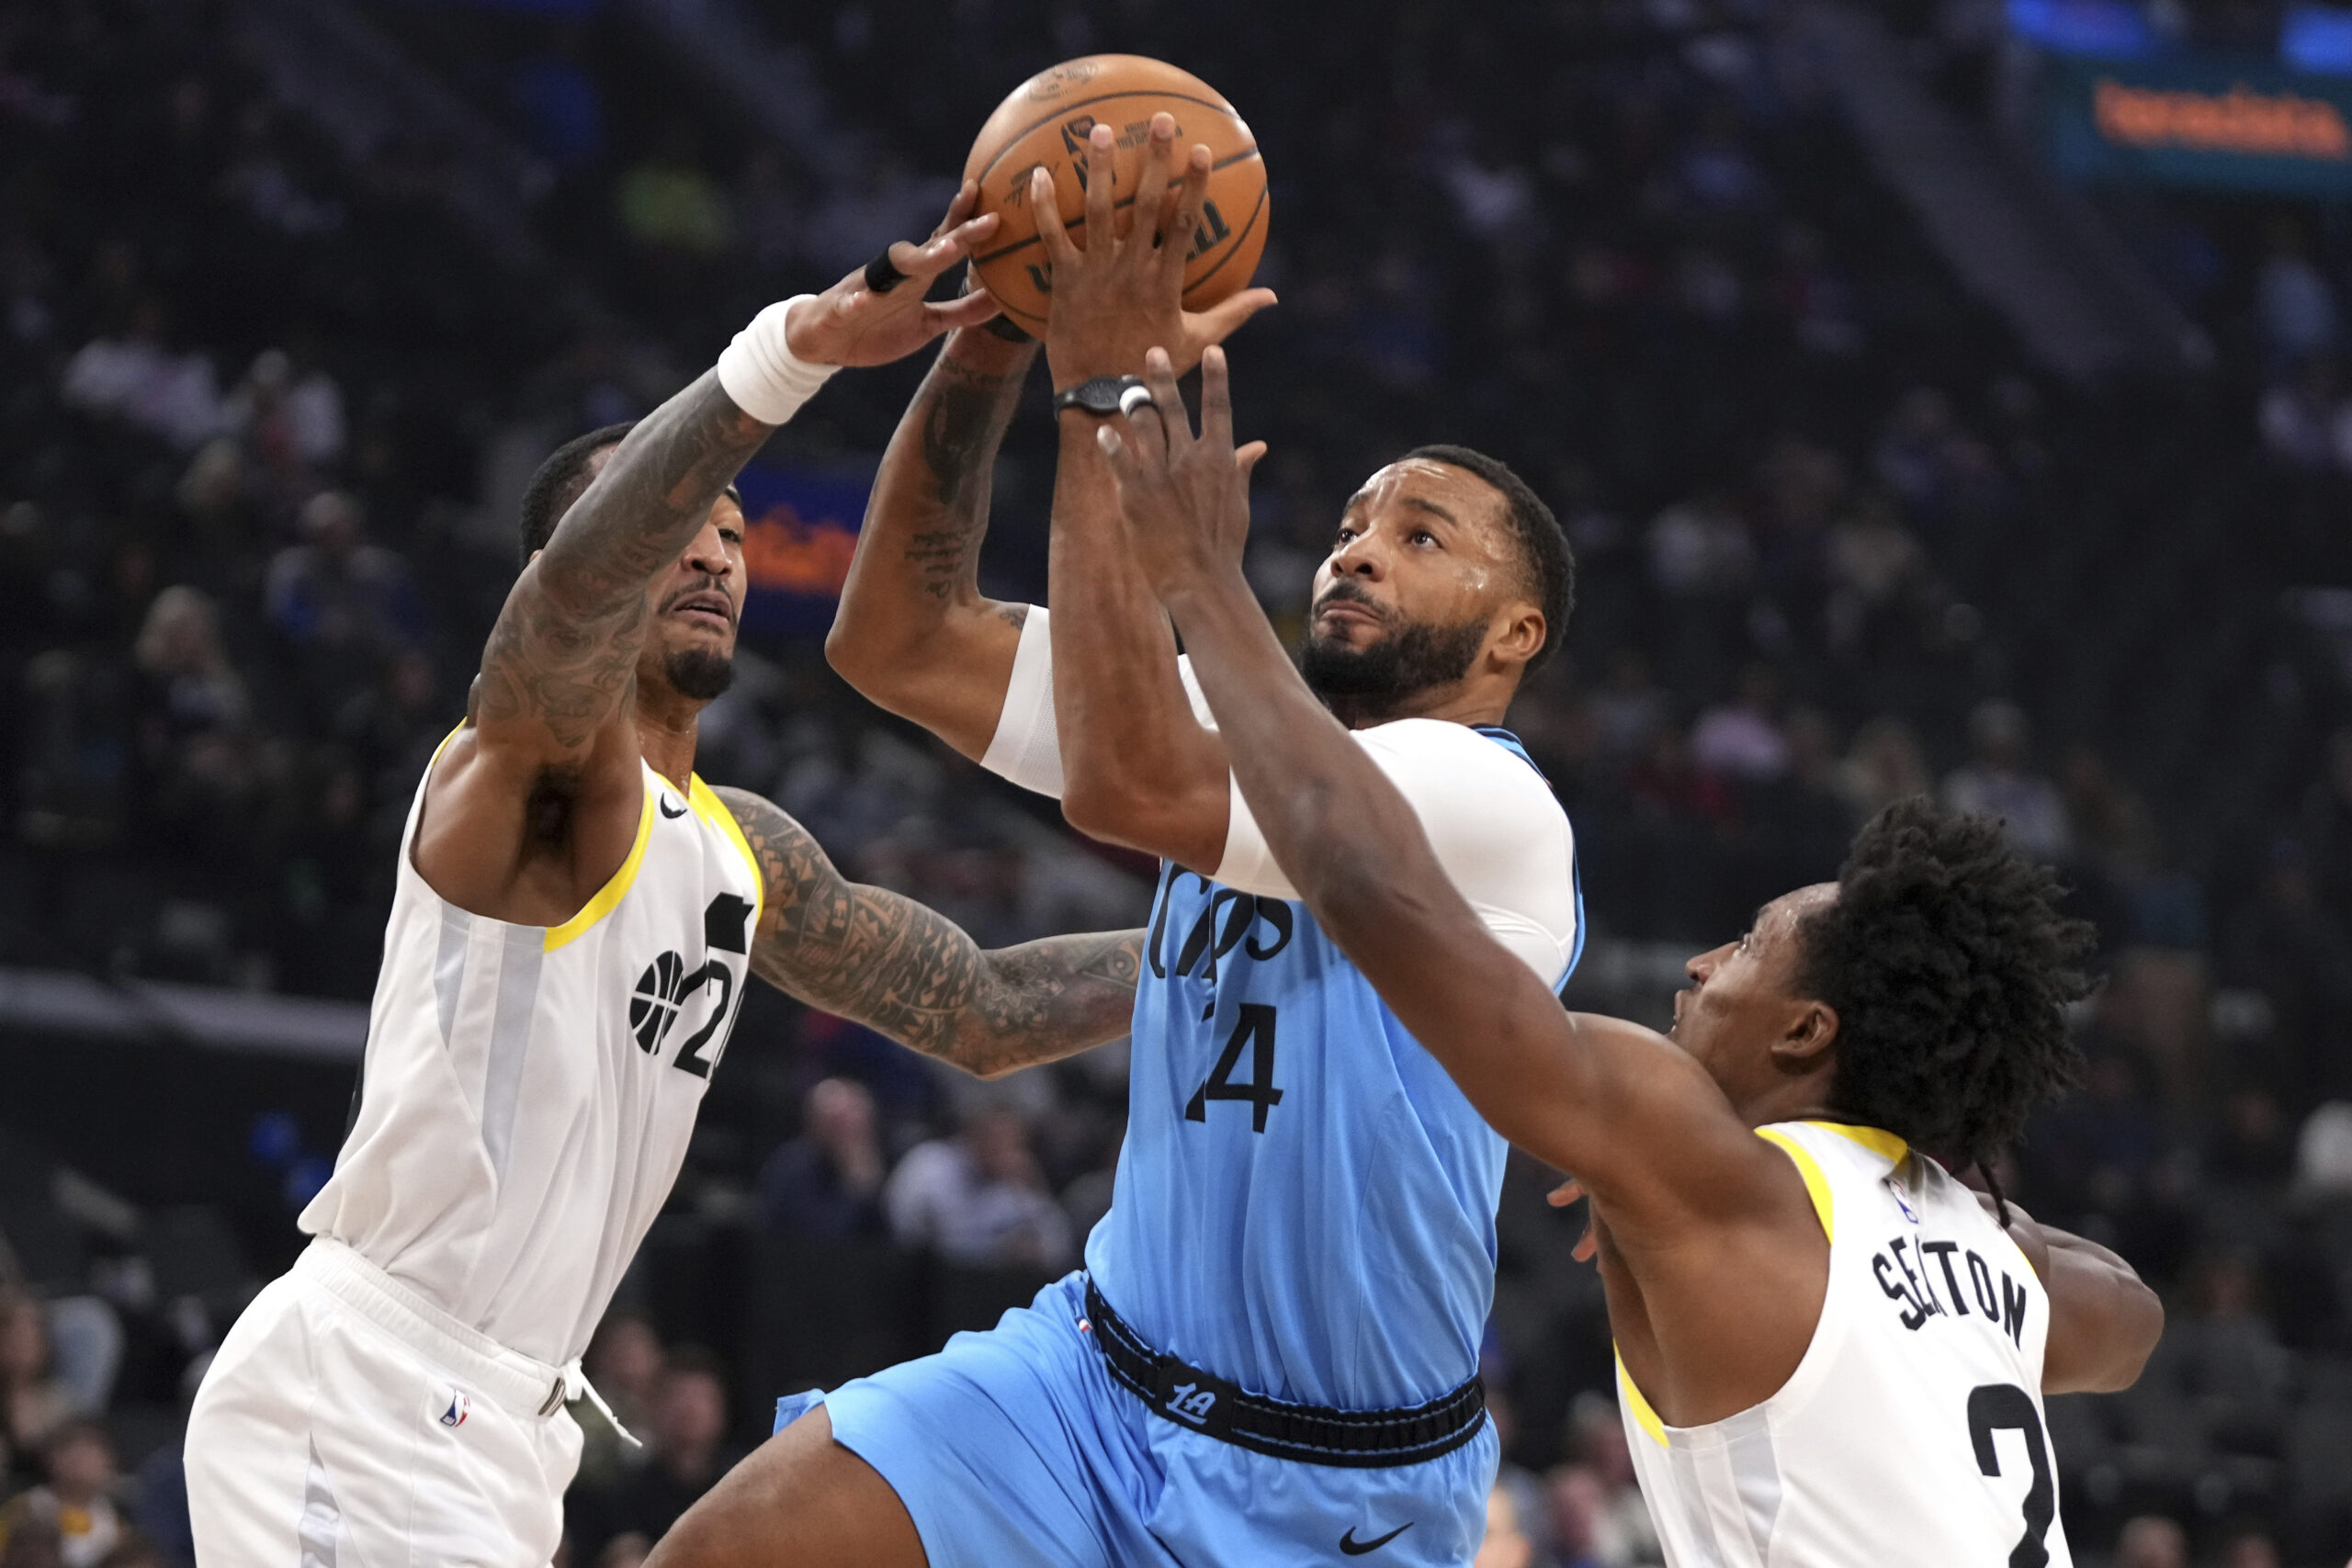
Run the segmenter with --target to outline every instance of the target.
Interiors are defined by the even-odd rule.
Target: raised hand
[[[1555,1208],[1566,1207],[1589,1196],[1580,1181],[1572,1177],[1547,1194],[1547,1203]],[[1586,1229],[1572,1250],[1572,1257],[1577,1261],[1590,1261],[1596,1256],[1598,1246],[1597,1224],[1589,1209]]]
[[[796,306],[786,322],[786,340],[793,355],[806,363],[848,367],[878,365],[904,357],[949,330],[979,324],[998,313],[997,302],[981,288],[949,301],[929,302],[924,297],[935,280],[998,227],[997,214],[969,216],[979,197],[976,182],[965,182],[942,221],[923,244],[898,241],[888,248],[888,262],[904,278],[884,293],[868,287],[865,267],[854,271],[824,293]]]
[[[1106,422],[1096,435],[1114,471],[1130,552],[1162,601],[1226,574],[1238,575],[1250,525],[1248,488],[1250,472],[1268,449],[1262,441],[1235,450],[1227,369],[1224,350],[1212,344],[1203,351],[1202,431],[1195,436],[1182,401],[1173,362],[1165,347],[1153,346],[1144,357],[1144,379],[1151,400],[1138,401],[1126,416],[1125,434]]]
[[[1175,120],[1165,112],[1155,116],[1133,196],[1133,223],[1124,239],[1116,233],[1113,129],[1096,125],[1086,148],[1085,246],[1080,251],[1059,219],[1051,175],[1042,168],[1033,172],[1030,197],[1052,277],[1052,303],[1045,339],[1055,387],[1065,388],[1095,377],[1137,374],[1148,347],[1162,346],[1180,375],[1199,363],[1206,347],[1221,342],[1276,298],[1269,288],[1244,289],[1204,312],[1189,312],[1182,308],[1183,276],[1208,186],[1211,155],[1204,144],[1190,148],[1180,180],[1176,175]]]

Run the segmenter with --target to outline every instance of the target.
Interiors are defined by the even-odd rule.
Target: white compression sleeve
[[[1028,790],[1057,799],[1063,795],[1064,781],[1054,708],[1048,615],[1045,606],[1031,606],[1023,623],[999,724],[981,762],[985,768]]]
[[[1047,608],[1033,604],[1025,616],[1000,720],[981,763],[985,768],[1028,790],[1059,799],[1065,785],[1053,700],[1054,682]],[[1179,657],[1178,672],[1197,720],[1206,728],[1216,729],[1215,722],[1188,658]]]
[[[838,367],[804,362],[792,354],[786,336],[786,322],[792,308],[815,298],[805,295],[767,306],[730,343],[718,360],[717,372],[721,387],[741,410],[765,424],[783,425],[825,384]]]

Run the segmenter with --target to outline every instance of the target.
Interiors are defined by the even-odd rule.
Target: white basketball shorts
[[[266,1287],[230,1331],[202,1382],[190,1417],[186,1453],[188,1495],[198,1568],[546,1568],[561,1540],[562,1495],[579,1463],[581,1432],[560,1401],[563,1371],[520,1355],[464,1326],[337,1242],[314,1239],[289,1273]]]

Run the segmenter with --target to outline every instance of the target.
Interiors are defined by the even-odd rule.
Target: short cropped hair
[[[1803,920],[1798,992],[1834,1008],[1838,1019],[1831,1102],[1840,1114],[1898,1134],[1958,1170],[1990,1163],[2017,1138],[2033,1109],[2079,1080],[2083,1060],[2068,1032],[2064,1010],[2092,989],[2084,966],[2095,945],[2093,927],[2060,912],[2063,889],[2055,874],[2016,852],[1993,817],[1946,813],[1919,796],[1887,806],[1861,830],[1839,873],[1838,897]]]
[[[1444,463],[1472,473],[1499,492],[1521,556],[1525,588],[1534,596],[1546,622],[1545,638],[1525,667],[1530,676],[1548,661],[1564,639],[1575,596],[1575,563],[1572,549],[1555,515],[1527,482],[1504,462],[1471,448],[1447,444],[1422,445],[1405,455],[1405,460],[1420,459]]]
[[[521,503],[520,564],[526,566],[533,556],[547,546],[561,518],[579,499],[592,482],[591,462],[597,452],[617,446],[636,426],[632,421],[597,428],[567,441],[548,457],[533,475]]]

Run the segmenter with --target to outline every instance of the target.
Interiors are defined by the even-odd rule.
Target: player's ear
[[[1522,599],[1508,602],[1496,615],[1498,630],[1491,646],[1491,653],[1507,665],[1522,668],[1546,646],[1547,627],[1543,611]]]
[[[1836,1042],[1840,1023],[1835,1009],[1819,999],[1807,999],[1798,1004],[1798,1008],[1781,1036],[1772,1044],[1771,1053],[1775,1065],[1792,1074],[1815,1070]]]

